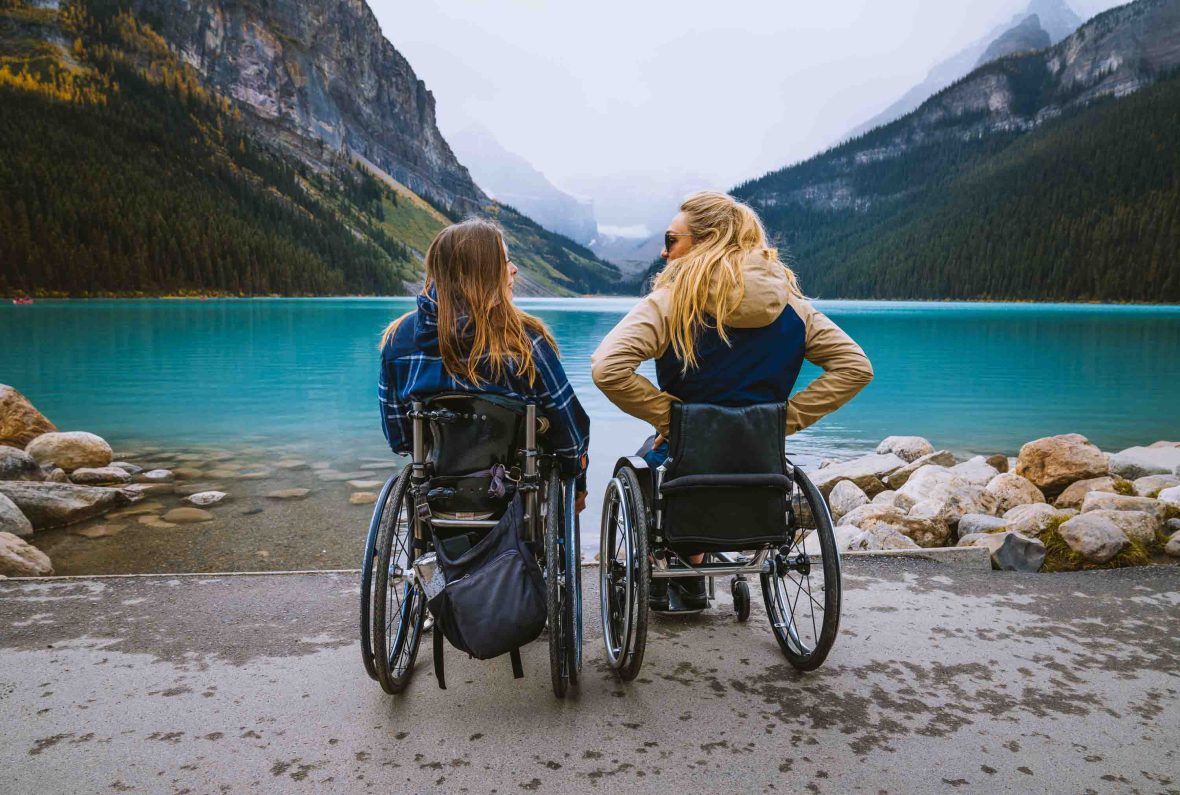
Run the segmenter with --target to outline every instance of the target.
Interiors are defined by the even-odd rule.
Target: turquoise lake
[[[0,305],[0,381],[17,387],[62,429],[92,430],[118,445],[148,442],[160,445],[270,443],[379,457],[386,453],[376,403],[377,339],[386,322],[413,306],[408,299],[322,299],[39,301],[31,306]],[[1180,436],[1180,307],[833,301],[818,301],[818,306],[861,344],[874,364],[876,378],[852,403],[789,441],[795,455],[844,457],[869,451],[888,434],[919,434],[952,451],[1015,454],[1022,442],[1049,434],[1078,431],[1108,451]],[[647,433],[644,426],[617,413],[589,379],[589,354],[635,299],[522,299],[520,305],[543,318],[556,333],[570,377],[593,422],[593,474],[599,482],[613,457],[632,451]],[[808,364],[799,387],[819,371]]]

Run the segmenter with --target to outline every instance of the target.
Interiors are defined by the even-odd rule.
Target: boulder
[[[65,471],[59,467],[54,467],[49,469],[45,476],[45,482],[65,483],[69,483],[69,477]]]
[[[349,503],[355,505],[366,505],[375,503],[378,495],[373,492],[358,491],[351,494],[349,498]]]
[[[1100,510],[1141,511],[1150,514],[1156,522],[1161,530],[1169,517],[1169,506],[1162,500],[1143,497],[1128,496],[1101,492],[1090,492],[1083,502],[1082,513]]]
[[[144,468],[128,462],[122,461],[112,461],[110,466],[117,467],[123,470],[132,476],[142,473]]]
[[[0,445],[11,446],[23,449],[36,437],[43,434],[57,431],[56,427],[46,418],[17,390],[11,386],[0,384]]]
[[[214,519],[214,515],[207,511],[193,507],[181,507],[170,510],[161,517],[162,521],[170,523],[195,523],[199,522],[210,521]]]
[[[1180,469],[1180,448],[1169,446],[1132,447],[1110,455],[1110,471],[1125,478],[1134,479],[1153,474],[1177,474]]]
[[[998,470],[987,463],[983,456],[976,456],[968,460],[950,467],[950,471],[956,476],[981,486],[986,486],[993,478],[999,474]]]
[[[1059,529],[1060,536],[1068,546],[1087,560],[1096,563],[1105,563],[1115,556],[1130,544],[1129,540],[1120,528],[1102,516],[1096,516],[1091,513],[1081,513],[1062,524]]]
[[[25,451],[41,465],[53,465],[70,472],[80,468],[92,468],[105,467],[111,462],[113,455],[110,445],[102,438],[94,434],[82,431],[45,433],[35,438],[26,446]]]
[[[1130,539],[1149,546],[1155,542],[1157,530],[1161,530],[1162,526],[1151,514],[1140,511],[1098,509],[1086,513],[1106,520],[1118,527]]]
[[[888,436],[877,447],[875,452],[882,455],[891,453],[896,455],[907,463],[912,462],[921,457],[934,452],[934,448],[928,440],[919,436]]]
[[[1157,494],[1157,499],[1164,504],[1173,508],[1180,508],[1180,486],[1174,486],[1162,490]]]
[[[969,535],[1000,532],[1007,529],[1007,521],[1002,518],[986,514],[969,513],[962,516],[957,525],[957,533],[960,540]]]
[[[891,506],[874,506],[870,504],[859,507],[843,517],[841,524],[850,524],[868,530],[887,528],[911,539],[917,546],[927,547],[944,546],[949,539],[949,530],[945,523],[936,519],[908,516],[898,508]]]
[[[1005,531],[996,533],[979,533],[966,536],[960,540],[958,546],[977,546],[989,549],[993,569],[1007,571],[1035,572],[1040,570],[1046,556],[1046,547],[1040,540],[1028,538],[1016,532]]]
[[[225,500],[229,496],[225,492],[212,490],[193,493],[182,500],[192,505],[203,507],[217,504]]]
[[[14,480],[37,481],[44,480],[45,474],[38,463],[22,449],[5,445],[0,445],[0,480]]]
[[[1086,495],[1092,491],[1098,491],[1115,493],[1115,480],[1108,476],[1097,477],[1074,482],[1064,489],[1053,503],[1059,508],[1070,508],[1079,510]]]
[[[1164,546],[1164,550],[1167,555],[1174,557],[1180,557],[1180,531],[1173,533]]]
[[[943,467],[949,467],[956,464],[956,460],[953,454],[948,451],[942,450],[925,455],[888,475],[884,479],[885,485],[890,489],[896,490],[902,487],[914,473],[924,466],[929,465],[935,465]]]
[[[1174,518],[1168,520],[1165,525],[1165,534],[1170,535],[1180,531],[1180,518]]]
[[[1015,506],[1004,513],[1003,518],[1008,530],[1019,533],[1027,537],[1038,537],[1051,527],[1073,516],[1076,512],[1069,509],[1057,509],[1047,503],[1035,503]]]
[[[870,455],[828,466],[812,474],[812,482],[826,498],[837,483],[843,480],[851,481],[863,490],[870,497],[884,490],[882,478],[904,466],[906,462],[893,453],[881,455]]]
[[[77,468],[68,476],[71,482],[81,485],[107,485],[128,483],[131,479],[131,475],[121,468],[110,466],[94,468]]]
[[[1080,434],[1065,434],[1033,440],[1022,446],[1019,453],[1015,472],[1029,480],[1049,498],[1054,498],[1075,481],[1107,475],[1109,468],[1105,454]]]
[[[1045,502],[1043,493],[1030,481],[1020,475],[1005,472],[998,474],[986,484],[986,489],[996,497],[997,502],[996,513],[1002,514],[1011,508],[1019,505]]]
[[[0,532],[7,533],[20,537],[27,537],[32,535],[34,531],[32,524],[15,503],[5,495],[0,494]]]
[[[915,472],[898,492],[893,505],[907,511],[920,502],[933,499],[946,503],[946,521],[952,526],[957,523],[963,514],[972,513],[995,514],[996,498],[983,487],[958,477],[948,468],[929,464]]]
[[[873,497],[870,503],[874,505],[893,505],[897,494],[895,490],[887,490],[880,492]]]
[[[869,499],[863,490],[850,480],[844,480],[837,483],[828,495],[828,499],[832,517],[837,522],[843,516],[856,508],[869,503]]]
[[[1000,473],[1007,473],[1010,469],[1009,459],[1001,453],[986,457],[985,462],[994,468]]]
[[[857,536],[865,531],[854,525],[837,525],[834,529],[833,533],[837,550],[842,552],[850,549],[851,541]]]
[[[926,547],[947,545],[953,538],[952,530],[957,524],[960,517],[946,501],[938,499],[930,499],[918,503],[911,507],[906,516],[915,529],[910,532],[902,532],[915,540],[921,546]],[[919,529],[918,522],[929,522],[929,529]]]
[[[68,525],[103,514],[109,511],[129,504],[140,497],[120,489],[59,483],[37,483],[17,481],[0,481],[0,492],[8,497],[21,511],[37,530]]]
[[[134,482],[139,483],[157,484],[160,483],[172,483],[175,477],[172,471],[167,469],[160,468],[134,474],[132,478]]]
[[[849,551],[876,551],[898,549],[919,549],[918,545],[911,539],[889,526],[878,526],[858,532],[849,542]]]
[[[0,575],[11,577],[22,577],[45,576],[53,574],[53,567],[48,556],[12,533],[0,532]]]
[[[1135,496],[1156,498],[1161,491],[1180,485],[1180,477],[1173,475],[1148,475],[1133,480],[1132,486]]]

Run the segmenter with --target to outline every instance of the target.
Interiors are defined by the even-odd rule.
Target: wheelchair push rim
[[[795,487],[792,491],[789,518],[790,541],[770,556],[767,571],[760,576],[764,602],[773,633],[789,663],[798,670],[807,671],[816,669],[824,662],[834,643],[838,632],[842,595],[839,554],[835,542],[831,517],[822,495],[799,468],[794,469]]]
[[[372,600],[372,658],[379,683],[386,692],[393,694],[403,691],[412,675],[425,615],[425,595],[413,576],[411,565],[414,557],[414,517],[410,489],[409,467],[407,466],[382,505],[376,544]]]
[[[570,568],[570,559],[576,554],[573,529],[568,508],[572,507],[566,500],[566,490],[555,468],[548,476],[544,523],[545,578],[546,584],[548,635],[552,687],[556,697],[564,698],[570,686],[577,684],[579,651],[575,648],[580,634],[577,627],[580,610],[576,567]]]
[[[600,604],[604,643],[608,665],[624,680],[631,680],[638,674],[646,644],[647,598],[650,578],[645,510],[638,481],[630,470],[622,469],[608,484],[603,504],[600,545]]]
[[[378,680],[374,659],[371,618],[372,598],[372,584],[377,546],[377,537],[383,512],[390,493],[397,484],[401,473],[396,471],[388,477],[379,494],[370,523],[366,538],[361,572],[360,593],[360,634],[362,658],[366,672],[371,679]]]

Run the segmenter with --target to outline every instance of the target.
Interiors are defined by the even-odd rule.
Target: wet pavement
[[[846,558],[844,618],[836,647],[820,671],[799,675],[784,662],[757,603],[749,624],[737,624],[725,603],[696,619],[654,619],[644,667],[637,682],[621,685],[604,666],[597,620],[594,568],[587,570],[587,663],[579,695],[562,703],[552,698],[544,643],[525,647],[525,680],[513,681],[507,660],[476,662],[448,650],[448,691],[437,690],[425,642],[407,695],[391,698],[363,673],[357,640],[357,575],[353,572],[216,576],[198,575],[0,581],[0,767],[4,792],[512,792],[525,791],[1096,792],[1180,792],[1180,566],[1050,575],[998,574],[919,560]]]

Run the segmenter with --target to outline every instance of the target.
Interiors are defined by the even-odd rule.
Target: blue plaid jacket
[[[589,444],[589,419],[573,391],[555,350],[540,336],[532,336],[533,354],[538,377],[531,385],[509,365],[506,383],[484,383],[477,389],[465,381],[452,377],[443,366],[438,343],[437,304],[432,294],[421,294],[417,300],[418,310],[405,316],[382,350],[378,394],[385,435],[393,452],[401,454],[410,453],[412,428],[408,415],[413,401],[444,392],[466,392],[489,393],[536,402],[550,422],[550,449],[557,455],[564,477],[578,476],[580,491],[585,489],[582,460]]]

